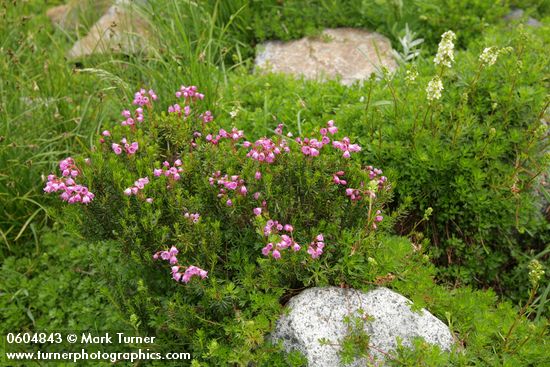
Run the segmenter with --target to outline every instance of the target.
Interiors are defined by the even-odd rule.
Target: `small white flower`
[[[454,49],[454,45],[453,41],[457,38],[456,37],[455,33],[451,31],[446,31],[443,35],[438,47],[438,51],[434,59],[434,63],[438,65],[442,65],[450,68],[454,60],[454,55],[453,53]]]
[[[444,88],[441,79],[437,76],[435,76],[428,84],[426,88],[427,98],[429,101],[438,100],[441,98],[442,93],[441,93]]]
[[[484,49],[479,58],[480,62],[485,66],[491,66],[495,64],[496,63],[499,52],[497,51],[499,50],[494,47],[489,47]]]
[[[233,109],[233,110],[229,112],[231,118],[235,118],[238,114],[239,110],[240,109],[237,108]]]
[[[499,55],[501,54],[505,54],[511,52],[513,49],[509,47],[498,49],[495,47],[486,47],[480,55],[479,59],[482,65],[487,67],[491,66],[495,64]]]
[[[409,69],[411,70],[407,70],[406,73],[405,79],[409,84],[415,81],[418,76],[418,73],[416,69]]]

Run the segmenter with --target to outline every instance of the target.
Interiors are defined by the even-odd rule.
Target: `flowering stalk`
[[[178,265],[178,261],[177,256],[179,252],[175,246],[173,246],[168,250],[156,252],[153,256],[154,260],[161,259],[169,262],[171,266],[172,277],[175,281],[180,282],[189,283],[192,277],[201,277],[199,278],[204,279],[208,276],[208,272],[202,269],[192,265],[185,267]],[[179,270],[185,269],[183,273]]]
[[[94,199],[95,195],[85,186],[76,183],[75,178],[81,174],[72,157],[69,157],[59,162],[59,167],[62,172],[62,176],[58,177],[53,174],[48,175],[46,186],[43,189],[45,193],[61,192],[60,197],[62,200],[71,204],[76,203],[89,204]]]

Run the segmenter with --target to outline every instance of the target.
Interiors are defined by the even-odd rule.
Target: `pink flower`
[[[266,138],[258,139],[253,145],[246,144],[247,147],[252,146],[252,149],[247,153],[247,157],[248,157],[262,163],[266,163],[270,164],[275,162],[276,156],[281,154],[283,152],[289,152],[290,150],[286,144],[286,140],[282,139],[278,145],[270,139]]]
[[[204,98],[204,94],[198,92],[198,90],[196,86],[191,86],[187,87],[182,85],[179,90],[174,94],[178,98],[184,98],[185,102],[188,103],[199,100],[201,100]]]
[[[337,149],[344,151],[343,156],[345,158],[350,158],[351,154],[351,152],[357,152],[361,151],[361,147],[359,145],[355,144],[350,144],[350,140],[348,137],[344,137],[341,141],[333,141],[333,146]]]
[[[111,136],[111,134],[108,130],[104,130],[102,133],[103,136],[107,137]]]
[[[307,251],[310,255],[312,259],[315,259],[319,257],[323,253],[324,243],[324,238],[322,234],[318,234],[320,235],[317,235],[315,241],[311,242],[309,246]]]
[[[200,214],[198,213],[188,213],[188,212],[184,214],[184,217],[188,219],[193,223],[198,223],[198,222],[200,218]]]
[[[133,142],[127,147],[126,148],[127,153],[130,155],[135,154],[135,153],[138,149],[138,144],[137,142]]]
[[[115,143],[112,143],[112,149],[116,155],[120,155],[122,153],[122,149],[120,145]]]
[[[94,199],[95,195],[91,192],[90,192],[86,186],[80,185],[75,182],[74,178],[78,176],[80,172],[72,158],[69,157],[59,162],[59,167],[62,172],[62,177],[58,177],[53,174],[48,175],[46,185],[43,190],[47,193],[61,192],[59,197],[63,200],[71,204],[76,203],[89,204]]]
[[[328,130],[329,133],[333,135],[337,133],[338,132],[338,128],[334,125],[334,121],[332,120],[331,120],[327,122]]]
[[[204,123],[208,123],[212,121],[213,121],[213,116],[211,112],[212,111],[207,111],[205,112],[199,116],[203,121]]]
[[[148,93],[145,89],[141,89],[141,90],[135,93],[133,103],[135,105],[142,106],[146,105],[151,106],[151,100],[157,100],[157,96],[153,90],[149,90]]]
[[[134,182],[134,185],[126,189],[125,188],[124,194],[129,196],[132,195],[137,195],[139,191],[144,189],[145,185],[147,185],[149,182],[148,176],[143,178],[140,178]]]
[[[257,216],[261,215],[262,211],[262,209],[258,207],[253,209],[253,213]]]

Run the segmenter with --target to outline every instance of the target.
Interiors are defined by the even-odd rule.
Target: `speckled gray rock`
[[[287,305],[289,312],[281,316],[271,337],[273,341],[281,340],[286,351],[297,349],[305,355],[310,367],[336,367],[341,365],[338,355],[338,346],[346,334],[348,325],[343,322],[345,315],[360,316],[359,310],[363,310],[363,314],[372,317],[372,321],[365,322],[365,331],[370,335],[370,355],[380,366],[384,366],[384,354],[380,351],[389,352],[397,347],[396,337],[401,338],[404,346],[410,346],[413,337],[422,337],[428,343],[437,345],[444,350],[449,350],[453,342],[453,337],[448,327],[441,321],[424,309],[417,312],[412,311],[410,307],[411,303],[407,298],[386,288],[378,288],[369,292],[331,287],[324,288],[309,288],[291,299]],[[366,366],[366,360],[356,359],[352,366]],[[319,339],[327,339],[331,345],[321,345]]]
[[[504,18],[507,22],[514,21],[518,21],[523,19],[525,13],[523,9],[512,9]],[[530,17],[529,17],[525,20],[525,24],[529,26],[535,27],[539,27],[542,25],[537,19]]]
[[[347,28],[339,28],[337,29],[326,29],[320,37],[308,37],[289,42],[269,41],[259,46],[255,62],[259,70],[265,70],[303,76],[308,79],[317,79],[322,80],[335,77],[339,75],[343,84],[349,85],[356,81],[365,80],[378,68],[384,67],[391,71],[396,68],[397,64],[393,58],[391,44],[387,38],[377,33],[359,29]]]
[[[50,19],[53,25],[67,31],[74,31],[83,26],[82,21],[87,20],[91,21],[95,20],[105,12],[114,2],[114,0],[68,0],[65,4],[59,5],[48,9],[46,14]]]
[[[104,15],[91,27],[87,35],[77,41],[67,54],[68,58],[73,59],[77,59],[94,54],[109,53],[114,53],[133,54],[146,51],[148,46],[149,36],[149,31],[146,21],[139,14],[134,6],[135,4],[144,3],[144,1],[116,0],[112,6],[108,8]]]

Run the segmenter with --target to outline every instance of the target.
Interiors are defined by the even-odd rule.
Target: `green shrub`
[[[388,271],[383,267],[374,269],[368,266],[367,255],[382,245],[375,232],[390,225],[391,218],[383,219],[382,214],[391,186],[376,168],[359,166],[348,154],[355,155],[359,147],[351,143],[338,149],[329,145],[335,144],[335,127],[329,122],[322,134],[314,133],[314,139],[300,143],[283,135],[250,143],[243,141],[242,132],[228,129],[228,134],[212,123],[205,123],[199,115],[206,109],[191,102],[191,115],[185,118],[179,113],[159,114],[147,107],[145,122],[131,126],[119,126],[104,135],[87,163],[65,160],[60,166],[80,172],[75,180],[80,184],[86,184],[95,197],[81,212],[83,221],[75,223],[85,237],[113,241],[109,259],[103,259],[96,265],[104,270],[112,288],[130,313],[135,314],[143,328],[168,340],[175,339],[189,346],[196,357],[207,353],[209,362],[233,361],[241,363],[266,358],[270,349],[264,345],[264,334],[270,330],[280,311],[279,298],[288,296],[287,290],[317,284],[349,284],[359,287]],[[184,286],[170,279],[170,265],[161,259],[172,246],[179,250],[177,266],[181,266],[181,272],[193,264],[209,273],[205,281],[194,280]],[[124,137],[140,146],[136,152],[118,151],[118,142]],[[50,176],[48,187],[63,180]],[[346,138],[338,131],[339,141],[346,145]],[[282,135],[283,126],[277,126],[276,132]],[[226,341],[218,340],[219,335],[226,335]],[[193,213],[200,213],[200,219],[194,218]],[[149,179],[133,183],[140,177]]]
[[[310,286],[343,285],[366,290],[375,285],[387,285],[412,298],[418,306],[426,305],[440,318],[453,322],[461,342],[474,345],[467,354],[431,352],[431,365],[442,359],[461,365],[477,359],[497,366],[501,356],[531,361],[541,361],[541,354],[532,354],[534,339],[524,339],[531,328],[542,337],[546,336],[543,321],[531,324],[524,317],[533,311],[532,305],[518,316],[510,305],[494,306],[495,298],[492,294],[462,289],[450,291],[433,283],[434,269],[420,244],[388,234],[405,213],[400,209],[388,215],[386,204],[391,195],[393,171],[388,182],[381,178],[381,173],[356,160],[357,148],[350,148],[352,158],[346,159],[342,150],[310,141],[299,141],[286,137],[288,129],[274,121],[268,124],[276,129],[272,139],[262,138],[250,146],[232,124],[238,121],[246,123],[247,118],[243,111],[225,115],[221,106],[210,105],[216,117],[215,122],[204,122],[206,107],[197,100],[189,104],[191,111],[188,117],[182,107],[169,114],[156,112],[158,105],[146,104],[143,112],[144,122],[126,126],[117,126],[104,133],[86,160],[79,158],[62,161],[61,169],[75,170],[76,183],[87,186],[94,196],[90,203],[69,205],[64,215],[84,237],[99,241],[97,245],[103,255],[95,264],[111,294],[132,324],[143,334],[157,336],[160,350],[184,349],[192,354],[196,365],[246,365],[251,362],[261,365],[300,365],[302,358],[284,356],[278,346],[270,344],[267,338],[282,310],[282,306],[296,291]],[[275,154],[271,164],[253,159],[254,147],[261,146]],[[322,139],[319,127],[311,121],[308,126],[299,124],[300,135]],[[415,361],[423,349],[416,352],[403,352],[395,358]],[[482,304],[481,320],[471,318],[473,304]],[[498,327],[488,327],[495,312],[503,320]],[[344,141],[341,128],[335,137],[323,131],[332,140]],[[495,344],[496,336],[513,330],[505,340]],[[49,186],[59,182],[68,179],[49,177]],[[347,343],[346,356],[353,352],[354,344]],[[315,145],[320,150],[319,156],[310,153]],[[419,225],[431,215],[428,209]],[[457,295],[464,297],[459,303],[453,301]],[[353,200],[352,194],[362,196],[361,200]],[[139,146],[135,152],[131,147],[134,141]],[[283,227],[286,222],[294,228]]]
[[[431,239],[430,251],[445,276],[453,281],[494,287],[499,293],[522,298],[526,293],[526,262],[543,251],[549,239],[549,224],[540,211],[541,198],[537,192],[537,177],[549,168],[545,151],[547,144],[547,130],[541,122],[547,103],[547,80],[540,77],[548,71],[545,45],[548,41],[548,29],[546,25],[540,29],[515,30],[502,27],[488,33],[484,39],[472,43],[468,51],[457,52],[455,65],[443,75],[443,96],[430,107],[424,90],[436,71],[431,58],[417,60],[416,65],[406,65],[395,74],[366,82],[364,86],[344,87],[335,82],[321,84],[277,75],[252,76],[242,75],[233,78],[225,98],[239,114],[239,128],[255,129],[262,135],[272,120],[283,122],[293,129],[310,129],[317,121],[332,118],[347,130],[354,132],[365,149],[360,154],[366,162],[374,159],[382,163],[394,184],[395,199],[391,208],[404,207],[408,213],[396,223],[395,230],[421,245],[423,238]],[[514,52],[500,55],[496,63],[489,67],[480,67],[479,56],[487,46],[514,47]],[[415,226],[430,206],[434,210],[430,220]],[[419,75],[413,82],[407,80],[407,70],[416,70]]]

